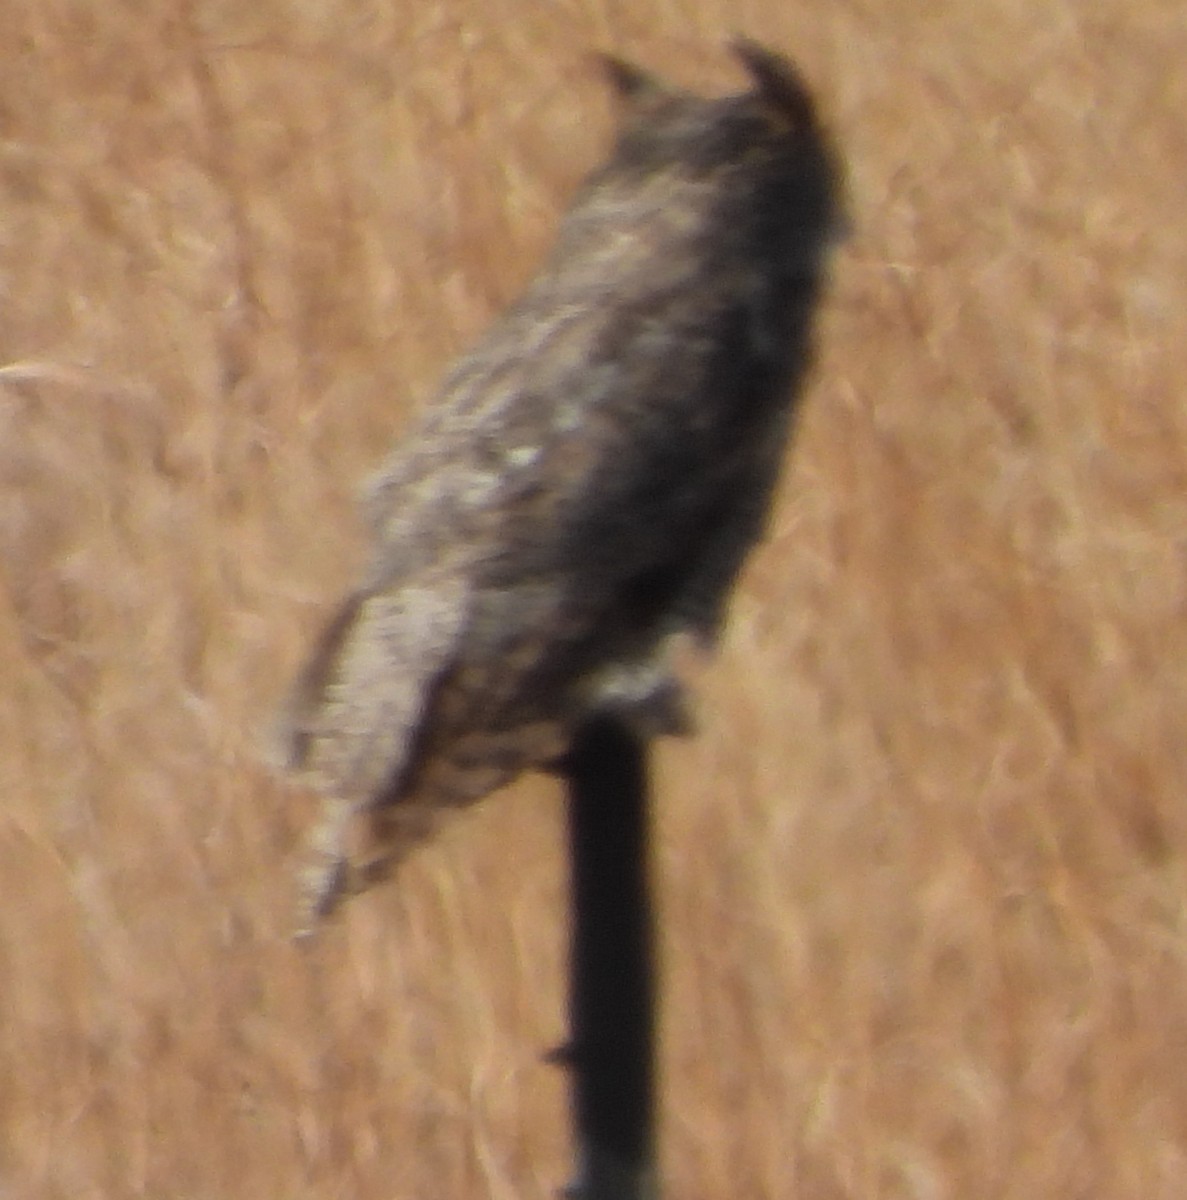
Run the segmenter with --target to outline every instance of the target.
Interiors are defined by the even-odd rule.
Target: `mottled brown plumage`
[[[827,249],[839,224],[838,167],[800,78],[785,60],[746,41],[734,48],[753,79],[750,91],[717,99],[697,98],[612,59],[607,66],[624,108],[617,143],[608,162],[589,178],[564,219],[554,250],[525,294],[455,368],[422,423],[382,468],[365,497],[375,547],[370,567],[324,635],[296,687],[288,723],[290,763],[325,796],[307,899],[315,916],[384,874],[444,808],[476,800],[524,771],[563,756],[576,727],[593,712],[613,708],[647,735],[684,729],[682,688],[669,660],[682,638],[711,644],[740,563],[759,537],[787,439],[795,394],[809,359],[809,333]]]

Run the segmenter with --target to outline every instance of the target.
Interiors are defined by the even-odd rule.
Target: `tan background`
[[[309,803],[269,776],[256,751],[284,682],[360,559],[352,491],[455,355],[531,273],[573,184],[605,149],[611,114],[586,50],[610,47],[706,91],[739,83],[721,40],[737,29],[796,53],[849,158],[855,235],[839,258],[813,387],[770,540],[748,573],[719,664],[704,683],[701,738],[660,752],[657,863],[664,917],[663,1153],[669,1195],[684,1200],[751,1198],[1172,1198],[1187,1178],[1187,523],[1187,232],[1187,27],[1179,0],[729,3],[725,0],[165,3],[140,0],[7,0],[0,77],[0,1196],[8,1198],[547,1197],[568,1172],[563,1080],[537,1056],[563,1034],[564,864],[558,791],[530,782],[470,815],[304,955],[290,944],[292,863]]]

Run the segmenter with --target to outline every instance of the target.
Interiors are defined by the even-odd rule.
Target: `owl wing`
[[[463,637],[468,607],[467,588],[462,577],[438,577],[419,582],[414,580],[399,588],[357,592],[344,604],[324,634],[295,689],[286,730],[289,764],[320,791],[356,808],[397,791],[415,755],[417,737],[434,695]]]
[[[321,794],[320,814],[310,840],[312,859],[303,878],[302,903],[305,932],[331,913],[344,896],[369,884],[369,873],[395,859],[401,841],[415,840],[413,829],[394,830],[376,861],[373,830],[367,830],[365,849],[373,861],[359,865],[352,837],[381,803],[400,799],[415,768],[430,709],[463,639],[469,605],[464,579],[456,575],[411,581],[398,589],[360,590],[347,601],[330,624],[294,690],[285,731],[290,766]]]

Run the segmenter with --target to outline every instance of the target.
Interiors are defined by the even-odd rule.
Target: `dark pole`
[[[577,1159],[574,1179],[565,1193],[573,1200],[656,1200],[654,1047],[655,995],[652,916],[648,875],[648,805],[645,743],[619,721],[608,717],[592,719],[580,732],[563,766],[570,790],[569,819],[571,859],[572,933],[570,1000],[571,1042],[564,1055],[573,1072],[573,1106]]]

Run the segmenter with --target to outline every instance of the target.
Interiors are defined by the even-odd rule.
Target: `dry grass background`
[[[308,806],[258,764],[258,736],[305,643],[359,560],[351,493],[453,356],[516,291],[545,246],[566,193],[605,146],[610,112],[584,50],[611,47],[705,89],[737,81],[720,43],[735,28],[795,51],[818,87],[851,162],[856,235],[839,259],[818,371],[773,532],[736,603],[730,638],[705,687],[702,737],[661,751],[657,860],[664,912],[664,1168],[671,1197],[737,1197],[1178,1197],[1187,1176],[1187,558],[1187,352],[1184,348],[1187,30],[1178,0],[1073,4],[677,0],[517,2],[9,0],[0,61],[0,857],[0,1197],[37,1198],[546,1196],[568,1173],[563,1081],[536,1056],[563,1034],[564,885],[560,803],[552,784],[528,783],[472,814],[304,954],[290,944],[292,855]]]

